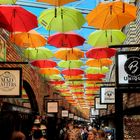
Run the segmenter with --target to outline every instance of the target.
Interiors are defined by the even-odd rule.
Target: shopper
[[[88,135],[88,140],[96,140],[96,131],[95,131],[92,129],[93,130],[89,130]]]
[[[106,140],[106,136],[104,131],[103,130],[99,130],[97,131],[96,140]]]

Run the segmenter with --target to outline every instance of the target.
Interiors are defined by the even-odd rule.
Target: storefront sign
[[[115,87],[113,87],[109,86],[111,87],[107,86],[108,87],[103,86],[101,87],[100,88],[100,94],[101,100],[101,104],[111,104],[115,103]]]
[[[93,107],[91,107],[90,110],[90,116],[93,117],[94,115],[94,117],[99,115],[99,110],[97,110]]]
[[[105,104],[101,104],[100,102],[100,98],[96,97],[95,100],[95,109],[107,109],[107,105]]]
[[[72,119],[74,118],[74,114],[73,113],[69,113],[69,118],[73,118]]]
[[[74,120],[77,120],[78,118],[78,116],[74,116]]]
[[[69,116],[68,111],[69,110],[62,110],[62,117],[68,117]]]
[[[22,73],[21,70],[23,69],[19,68],[0,68],[0,96],[4,96],[17,97],[21,97],[21,90],[22,92],[21,88],[22,89],[21,85],[22,81],[21,74]]]
[[[115,75],[117,75],[116,80],[117,78],[117,86],[131,86],[135,87],[139,85],[140,85],[140,54],[137,50],[137,52],[131,51],[127,52],[120,52],[117,54],[116,65],[117,65],[116,70],[117,74]]]
[[[48,101],[47,104],[47,113],[58,113],[58,102],[56,101]]]

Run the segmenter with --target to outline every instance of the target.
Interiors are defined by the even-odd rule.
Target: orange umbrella
[[[136,19],[136,12],[137,8],[133,5],[120,1],[113,1],[115,2],[103,3],[99,3],[99,5],[88,14],[86,18],[88,22],[89,25],[101,29],[120,29],[126,25],[130,22]]]
[[[61,6],[68,3],[76,1],[77,0],[36,0],[39,2],[45,2],[55,6]]]
[[[79,49],[75,48],[71,49],[60,49],[56,52],[55,52],[54,56],[59,59],[66,60],[77,60],[83,57],[84,57],[84,52]]]
[[[87,66],[96,67],[108,66],[112,65],[112,60],[107,58],[104,58],[100,59],[91,59],[87,60],[86,64]]]
[[[35,31],[33,30],[32,30],[28,32],[16,32],[11,34],[10,37],[10,41],[14,43],[18,46],[24,48],[34,48],[38,47],[45,46],[45,45],[47,42],[48,41],[44,38],[46,37],[44,37]]]
[[[79,75],[75,76],[64,76],[64,78],[69,80],[78,79],[82,79],[84,77],[82,75]]]
[[[60,74],[60,71],[58,69],[54,68],[43,68],[39,70],[39,73],[42,74],[51,75],[56,74]]]

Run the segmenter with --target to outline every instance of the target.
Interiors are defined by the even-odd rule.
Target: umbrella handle
[[[57,16],[57,8],[55,6],[55,19]]]

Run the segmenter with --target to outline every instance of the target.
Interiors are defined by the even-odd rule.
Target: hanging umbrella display
[[[70,83],[69,87],[72,88],[80,88],[85,86],[83,84],[77,85],[71,85]]]
[[[104,74],[108,72],[109,72],[109,68],[104,66],[100,68],[98,67],[89,67],[85,70],[86,74]]]
[[[109,66],[113,64],[111,63],[113,63],[111,59],[105,58],[101,58],[103,59],[91,59],[87,60],[86,65],[92,67],[96,67]]]
[[[56,85],[61,85],[65,83],[65,81],[49,81],[49,84]]]
[[[43,77],[51,80],[63,80],[62,76],[60,75],[47,75],[43,74]]]
[[[5,29],[9,31],[10,32],[28,32],[28,31],[33,29],[34,28],[38,27],[37,17],[35,15],[21,7],[21,6],[16,5],[10,6],[12,5],[0,5],[0,15],[1,13],[0,27]]]
[[[58,65],[59,67],[64,68],[80,68],[83,64],[84,63],[80,60],[73,60],[65,61],[63,60],[59,62]]]
[[[82,75],[72,76],[65,76],[64,74],[64,78],[68,80],[81,79],[84,77]]]
[[[56,6],[61,6],[68,3],[76,1],[77,0],[36,0],[39,2],[43,2]]]
[[[0,4],[4,4],[2,5],[7,4],[15,4],[17,0],[0,0]]]
[[[74,85],[72,86],[76,85],[80,85],[83,84],[83,81],[67,81],[66,83],[69,85]]]
[[[89,79],[93,79],[96,80],[100,79],[105,78],[105,75],[103,74],[86,74],[85,77]]]
[[[24,48],[34,48],[38,47],[45,46],[45,45],[47,42],[47,40],[41,35],[34,30],[32,30],[28,32],[20,32],[12,33],[10,36],[10,40],[11,42],[16,44],[18,46]]]
[[[56,52],[55,52],[54,56],[58,59],[67,60],[77,60],[83,57],[84,57],[84,52],[79,49],[75,48],[71,49],[60,49]]]
[[[51,75],[56,74],[60,74],[60,71],[58,69],[54,68],[41,68],[40,70],[39,68],[39,73],[42,74]]]
[[[85,23],[85,19],[81,12],[73,8],[63,7],[59,7],[55,8],[49,9],[43,11],[40,15],[38,20],[40,24],[48,30],[51,30],[61,32],[66,32],[68,31],[80,29],[83,24]]]
[[[51,60],[35,60],[29,63],[32,64],[30,65],[40,68],[52,68],[57,66],[57,63],[55,61]]]
[[[49,44],[58,48],[72,48],[74,47],[83,45],[83,44],[85,40],[83,37],[75,33],[71,32],[67,33],[57,33],[48,37],[48,44]]]
[[[133,5],[120,1],[113,1],[115,2],[103,3],[99,3],[99,5],[89,13],[86,17],[88,24],[88,25],[93,26],[100,29],[120,29],[126,25],[130,22],[136,19],[136,12],[137,8]]]
[[[84,74],[84,71],[82,69],[74,68],[76,69],[72,68],[74,69],[65,69],[61,71],[61,75],[62,74],[69,76],[74,76]]]
[[[88,36],[88,41],[87,39],[88,44],[89,44],[95,47],[99,47],[103,46],[106,47],[110,45],[119,45],[123,43],[126,38],[126,35],[122,32],[119,30],[96,30],[96,31],[92,33]]]
[[[23,51],[24,56],[29,59],[31,60],[46,59],[53,57],[53,53],[48,49],[44,47],[40,47],[38,48],[28,48]]]
[[[108,48],[93,48],[89,50],[86,52],[86,57],[89,58],[99,59],[104,58],[110,58],[115,55],[117,50],[116,49]]]

